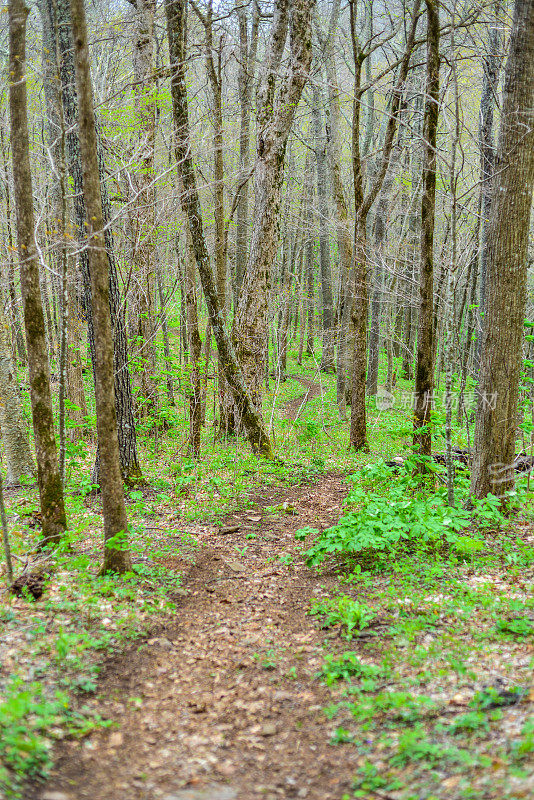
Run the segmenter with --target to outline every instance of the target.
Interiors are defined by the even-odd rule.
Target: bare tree
[[[319,241],[319,256],[321,280],[323,343],[321,362],[321,370],[326,372],[334,371],[334,320],[332,284],[332,275],[330,253],[329,218],[327,196],[328,187],[327,174],[327,152],[326,137],[322,117],[322,95],[318,82],[314,81],[312,97],[312,115],[316,165],[317,185]]]
[[[439,44],[440,39],[439,8],[437,0],[426,0],[427,16],[427,72],[423,138],[424,153],[423,160],[423,188],[421,212],[421,247],[419,325],[418,332],[415,383],[414,422],[414,439],[420,455],[427,457],[431,456],[432,442],[432,433],[430,427],[434,378],[434,245],[436,186],[436,165],[437,157],[436,148],[439,107],[439,69],[440,65]],[[423,472],[426,466],[421,461],[420,467]]]
[[[361,100],[364,90],[362,83],[362,67],[368,54],[359,41],[356,26],[356,2],[350,1],[352,49],[355,69],[352,126],[352,158],[355,204],[354,243],[354,274],[347,285],[345,302],[350,303],[350,317],[354,344],[351,404],[350,447],[356,450],[368,450],[366,411],[366,375],[369,296],[369,276],[367,232],[367,217],[378,196],[387,172],[398,123],[402,88],[406,79],[414,46],[419,13],[420,0],[415,0],[403,55],[400,62],[398,74],[388,111],[388,117],[379,165],[368,190],[364,191],[364,181],[362,152],[360,144],[360,122]]]
[[[50,385],[50,374],[35,236],[32,177],[30,166],[25,65],[26,59],[26,22],[28,11],[23,0],[9,0],[9,48],[11,141],[21,285],[27,346],[30,389],[43,534],[45,542],[59,543],[67,527],[62,483],[58,465]]]
[[[132,229],[133,251],[133,264],[129,314],[133,317],[133,323],[130,327],[136,337],[133,346],[139,360],[139,397],[138,410],[140,414],[153,413],[157,405],[157,361],[154,342],[155,332],[155,317],[154,310],[156,267],[155,226],[155,192],[154,149],[156,130],[156,91],[153,78],[154,62],[154,32],[155,0],[130,0],[134,10],[133,43],[132,51],[134,75],[135,108],[138,124],[138,140],[135,154],[137,167],[130,174],[136,196],[129,210]]]
[[[526,296],[527,264],[527,251],[534,180],[534,0],[516,0],[508,58],[506,63],[504,90],[488,236],[486,309],[483,336],[479,385],[479,399],[475,432],[471,490],[478,498],[490,493],[501,496],[513,486],[519,380],[521,365]]]
[[[273,457],[272,446],[259,411],[251,397],[233,347],[224,324],[224,315],[219,303],[203,229],[202,215],[191,151],[185,72],[186,0],[166,0],[167,27],[171,65],[171,90],[175,131],[175,145],[177,165],[183,186],[182,205],[189,224],[194,251],[214,335],[224,370],[225,377],[233,393],[235,401],[242,411],[242,419],[244,427],[254,452],[269,458]]]
[[[257,408],[261,409],[262,402],[261,391],[265,373],[268,332],[268,291],[278,242],[280,194],[287,141],[296,110],[308,75],[311,62],[311,12],[309,0],[276,0],[275,10],[266,67],[258,94],[257,149],[254,186],[255,192],[254,223],[247,266],[234,320],[232,339],[251,394]],[[288,25],[291,51],[290,66],[284,82],[276,96],[277,76],[287,37]],[[238,408],[236,414],[238,420],[242,410]]]
[[[84,0],[70,0],[79,114],[78,128],[83,174],[84,197],[87,216],[87,244],[91,285],[91,300],[94,326],[95,364],[95,393],[100,464],[100,484],[102,493],[104,525],[104,559],[101,573],[114,572],[123,573],[131,569],[130,555],[124,544],[127,536],[127,521],[121,473],[115,404],[113,345],[109,299],[109,267],[105,243],[95,122],[84,4]]]
[[[236,302],[240,292],[247,261],[247,243],[249,204],[250,152],[250,126],[252,103],[252,94],[256,65],[256,59],[260,21],[260,13],[258,1],[254,0],[250,24],[248,18],[247,5],[237,0],[236,4],[239,26],[239,61],[238,84],[240,107],[239,160],[239,183],[236,213],[235,298]]]

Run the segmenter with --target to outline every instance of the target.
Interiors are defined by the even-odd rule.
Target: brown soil
[[[47,787],[31,791],[26,797],[54,800],[112,800],[217,800],[300,797],[312,800],[338,799],[349,790],[358,755],[355,748],[331,747],[328,743],[334,724],[324,715],[323,706],[331,697],[314,677],[322,662],[322,633],[307,614],[311,599],[336,579],[318,575],[305,567],[293,536],[303,526],[325,527],[336,521],[347,489],[338,475],[323,476],[319,486],[303,486],[282,491],[266,490],[256,497],[256,508],[230,516],[220,530],[212,530],[199,540],[203,546],[195,564],[184,577],[187,594],[179,597],[175,621],[106,663],[99,684],[96,710],[104,717],[114,720],[118,726],[95,733],[82,742],[64,740],[56,754],[56,765]],[[186,569],[186,563],[174,557],[168,568]],[[223,534],[224,528],[238,525],[240,530]]]

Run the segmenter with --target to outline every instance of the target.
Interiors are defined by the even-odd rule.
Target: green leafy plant
[[[253,655],[254,660],[258,661],[262,669],[269,671],[276,669],[278,655],[275,648],[269,648],[263,654],[257,653]]]
[[[497,619],[495,626],[495,630],[504,634],[519,638],[534,636],[534,621],[526,617],[517,617],[510,619]]]
[[[369,793],[374,794],[381,790],[388,791],[394,791],[402,788],[404,784],[400,780],[396,779],[391,780],[383,774],[383,771],[378,769],[376,765],[369,761],[367,761],[358,769],[358,773],[353,782],[354,793],[354,797],[368,799]]]
[[[290,567],[294,566],[294,558],[292,554],[288,553],[282,553],[278,555],[278,560],[283,564],[288,567]]]
[[[350,743],[354,741],[355,737],[351,732],[341,726],[336,728],[332,735],[330,740],[330,744],[334,745]]]
[[[467,750],[463,750],[453,747],[445,747],[429,739],[425,730],[420,725],[403,732],[399,739],[397,753],[391,760],[393,765],[404,766],[412,762],[425,762],[432,766],[436,766],[442,761],[471,765],[477,763],[477,759],[472,756]]]
[[[485,543],[483,541],[467,536],[459,536],[452,544],[452,549],[461,560],[472,561],[477,554],[484,550]]]
[[[353,599],[346,595],[342,595],[336,597],[314,601],[312,607],[309,611],[310,615],[322,618],[322,627],[327,628],[339,623],[346,627],[346,638],[351,639],[356,632],[360,631],[369,626],[376,616],[375,612],[368,606]]]
[[[323,678],[329,686],[341,680],[350,682],[351,678],[359,678],[374,679],[384,674],[385,670],[381,667],[376,666],[363,663],[359,658],[355,652],[349,651],[339,656],[327,655],[323,666],[317,677]]]
[[[480,711],[472,711],[458,716],[451,726],[451,731],[456,734],[467,732],[478,732],[481,734],[489,731],[489,724],[486,714]]]
[[[515,760],[520,761],[529,757],[534,753],[534,718],[530,717],[524,724],[521,730],[521,738],[513,742],[512,747],[512,753]]]
[[[304,541],[307,536],[313,536],[319,533],[319,529],[314,528],[309,526],[303,528],[296,531],[295,536],[296,541]]]
[[[59,726],[65,726],[72,735],[84,735],[96,727],[107,726],[112,723],[95,714],[71,711],[68,696],[63,692],[58,691],[51,697],[47,697],[41,684],[37,682],[24,685],[22,680],[15,678],[7,686],[3,693],[5,697],[0,704],[0,760],[3,766],[0,770],[0,795],[3,790],[7,797],[17,797],[22,783],[26,778],[46,777],[52,765],[51,756],[52,739],[51,732]]]
[[[390,721],[401,721],[407,723],[415,722],[425,713],[436,708],[436,701],[424,695],[416,695],[403,691],[382,691],[375,695],[370,697],[363,695],[359,688],[350,690],[350,694],[357,696],[357,701],[349,704],[352,715],[357,719],[364,721],[371,720],[377,717],[382,717]]]
[[[492,708],[497,708],[512,705],[519,701],[525,692],[524,688],[519,686],[515,686],[508,689],[498,689],[492,686],[488,686],[480,691],[476,692],[472,700],[469,704],[473,708],[482,710]]]
[[[366,555],[378,558],[415,547],[434,550],[445,543],[453,543],[458,537],[458,533],[470,524],[469,512],[461,508],[449,508],[444,491],[432,493],[416,491],[411,475],[405,472],[403,477],[392,481],[393,472],[389,469],[390,483],[386,494],[370,490],[364,485],[370,474],[370,469],[363,471],[364,482],[354,486],[347,498],[347,505],[353,509],[344,514],[336,525],[322,532],[306,552],[307,564],[311,566],[320,566],[327,558],[337,554],[349,557]],[[354,481],[361,477],[361,473],[355,473]],[[379,479],[383,476],[378,472]]]

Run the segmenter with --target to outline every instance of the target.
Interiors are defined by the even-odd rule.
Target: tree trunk
[[[199,332],[198,319],[195,260],[190,231],[186,228],[185,267],[185,293],[187,324],[187,331],[191,361],[189,375],[190,447],[194,457],[199,458],[200,454],[202,414],[201,368],[200,364],[202,344]]]
[[[3,292],[0,286],[0,429],[4,453],[6,460],[6,486],[19,486],[24,475],[31,478],[36,474],[28,436],[14,368],[11,356],[11,345],[9,327],[3,308]]]
[[[167,304],[168,302],[163,293],[163,279],[161,265],[158,259],[156,266],[156,277],[160,309],[161,326],[163,339],[167,400],[170,406],[175,406],[174,389],[174,385],[171,361],[171,356],[169,338],[167,310]]]
[[[300,265],[296,267],[297,253],[298,248],[300,261],[302,263],[303,250],[302,243],[299,244],[299,240],[296,232],[294,232],[288,260],[286,264],[282,286],[281,303],[281,309],[278,340],[279,344],[278,363],[278,374],[281,381],[286,381],[289,329],[291,312],[292,288],[295,272],[300,272]],[[300,231],[303,219],[304,197],[304,189],[303,194],[300,211],[297,220],[297,230]]]
[[[26,57],[25,34],[28,11],[23,0],[9,0],[9,41],[10,77],[9,98],[11,125],[11,140],[21,284],[28,358],[30,389],[43,533],[45,542],[59,542],[67,527],[62,484],[58,466],[50,386],[50,371],[46,346],[45,325],[41,298],[38,260],[35,241],[32,177],[30,168],[25,65]]]
[[[12,228],[11,211],[10,184],[8,170],[8,154],[5,146],[3,129],[0,125],[0,144],[2,152],[3,168],[3,175],[5,191],[6,211],[6,233],[7,255],[7,283],[9,307],[9,314],[15,333],[16,349],[18,356],[20,362],[25,365],[27,361],[27,357],[26,348],[20,315],[20,306],[16,292],[15,281],[15,270],[13,256],[14,248]]]
[[[421,222],[420,302],[415,383],[414,420],[414,442],[420,455],[429,458],[431,454],[432,444],[432,435],[430,426],[434,380],[434,345],[433,282],[435,210],[436,190],[436,147],[439,106],[439,40],[440,34],[438,0],[426,0],[427,14],[427,71],[423,139],[424,152],[423,163]],[[425,471],[427,467],[421,462],[419,471]]]
[[[479,305],[477,317],[478,338],[476,350],[478,363],[480,361],[483,321],[485,307],[488,247],[488,238],[492,198],[492,181],[494,169],[495,151],[493,132],[494,113],[497,103],[499,80],[501,65],[501,54],[503,35],[501,0],[496,0],[492,9],[494,17],[489,26],[487,45],[487,50],[482,59],[483,69],[483,80],[479,119],[480,177],[479,259]]]
[[[83,331],[85,326],[85,322],[79,306],[77,294],[76,264],[72,254],[69,258],[68,271],[68,313],[69,317],[67,326],[68,334],[67,374],[68,394],[71,406],[69,410],[69,418],[76,424],[68,429],[68,437],[75,442],[82,432],[88,433],[88,426],[87,421],[88,413],[82,368]]]
[[[333,310],[332,277],[330,257],[329,222],[327,195],[326,142],[322,125],[322,96],[316,81],[313,88],[312,111],[317,177],[318,220],[319,234],[319,255],[321,282],[323,343],[320,370],[327,372],[334,372],[334,343]]]
[[[157,406],[158,382],[156,374],[157,362],[154,339],[155,335],[154,314],[155,288],[155,261],[156,257],[155,230],[154,148],[156,129],[156,93],[153,81],[155,0],[130,0],[134,7],[133,60],[135,107],[139,140],[135,154],[135,162],[138,166],[131,177],[135,191],[135,199],[131,210],[133,249],[133,273],[132,300],[135,305],[135,349],[139,364],[139,391],[137,407],[141,415],[153,414]]]
[[[171,69],[171,91],[176,138],[175,145],[177,166],[183,184],[182,203],[189,224],[193,246],[215,339],[225,371],[225,378],[233,391],[236,404],[241,410],[244,427],[254,452],[269,458],[273,457],[272,446],[260,414],[253,401],[245,382],[244,376],[224,324],[223,312],[220,307],[203,230],[202,217],[190,145],[190,137],[185,72],[186,0],[166,0],[166,11]]]
[[[57,40],[51,27],[56,21],[51,19],[46,10],[46,2],[40,1],[39,6],[43,29],[43,77],[47,116],[48,156],[52,170],[51,189],[50,193],[52,218],[50,226],[48,247],[51,256],[53,283],[59,308],[59,323],[57,329],[59,360],[58,368],[59,376],[58,424],[59,428],[59,470],[64,485],[65,479],[66,438],[67,357],[69,312],[68,305],[68,270],[66,168],[65,148],[66,130],[61,94],[59,53],[56,44]]]
[[[105,183],[105,170],[102,148],[98,147],[100,186],[105,243],[108,259],[110,283],[109,292],[113,340],[115,396],[122,478],[129,484],[143,482],[143,477],[138,463],[136,435],[127,347],[123,300],[120,293],[114,251],[113,231],[111,225],[111,207]],[[95,354],[93,324],[90,299],[91,286],[88,267],[88,255],[85,238],[85,225],[86,215],[83,193],[83,183],[79,140],[77,131],[78,105],[75,89],[75,72],[69,7],[68,0],[47,0],[50,10],[54,1],[57,13],[57,34],[61,63],[62,98],[67,128],[66,143],[69,168],[74,187],[74,204],[80,254],[80,261],[83,278],[89,342],[94,375]],[[98,483],[98,454],[94,472],[94,480]]]
[[[289,16],[290,0],[277,0],[267,68],[259,92],[257,151],[255,174],[255,197],[254,224],[248,261],[233,326],[232,339],[256,408],[262,409],[262,387],[265,374],[268,329],[268,298],[272,267],[275,261],[279,232],[280,189],[283,177],[284,160],[287,140],[299,101],[308,76],[311,59],[311,12],[309,0],[292,0]],[[276,77],[285,44],[289,17],[290,16],[290,34],[292,57],[291,69],[275,101]]]
[[[515,0],[513,24],[506,67],[500,129],[495,163],[494,186],[488,236],[487,273],[487,301],[482,348],[479,387],[479,400],[475,432],[471,490],[479,498],[491,493],[501,496],[513,486],[518,394],[521,365],[526,297],[527,265],[527,252],[534,177],[534,0]]]
[[[397,158],[392,157],[392,162],[389,167],[377,206],[374,222],[374,234],[375,264],[371,308],[371,320],[370,327],[367,384],[367,393],[371,396],[376,395],[378,390],[378,380],[380,345],[380,328],[384,275],[383,259],[384,255],[384,246],[386,239],[387,219],[390,202],[389,194],[392,189],[394,178],[393,164]]]
[[[354,250],[356,263],[354,278],[354,302],[351,309],[351,322],[354,333],[354,340],[351,403],[350,438],[350,447],[358,451],[369,451],[369,446],[367,438],[366,415],[366,403],[365,399],[366,389],[367,334],[369,305],[368,286],[367,244],[365,227],[366,221],[364,217],[355,228]]]
[[[249,202],[249,194],[248,187],[250,167],[250,122],[252,103],[252,93],[254,78],[260,16],[258,1],[254,1],[250,34],[247,16],[247,6],[237,1],[236,6],[239,24],[239,61],[238,86],[240,109],[239,156],[238,195],[236,213],[235,268],[235,282],[234,305],[237,305],[247,261],[247,245]]]
[[[101,573],[114,572],[123,573],[132,569],[130,555],[125,546],[128,525],[121,476],[113,375],[114,365],[109,293],[109,268],[105,242],[96,133],[84,4],[84,0],[70,0],[77,91],[79,108],[78,127],[80,150],[82,164],[84,197],[87,216],[87,245],[91,286],[91,299],[94,330],[95,362],[95,395],[100,465],[100,483],[102,494],[104,526],[104,560]]]
[[[2,530],[3,545],[6,563],[6,575],[8,587],[11,585],[13,578],[13,570],[9,537],[7,518],[4,499],[4,491],[2,475],[0,469],[0,522]]]
[[[81,327],[77,308],[74,257],[68,254],[66,211],[66,166],[65,162],[66,132],[60,77],[61,62],[56,31],[57,25],[57,9],[44,0],[40,0],[39,7],[43,31],[43,77],[47,122],[48,156],[53,175],[51,196],[53,220],[52,229],[60,233],[52,236],[53,251],[58,253],[55,260],[61,278],[58,286],[62,322],[60,356],[60,384],[63,388],[66,367],[66,388],[70,402],[69,417],[73,424],[69,429],[70,439],[76,439],[79,435],[87,413],[80,354],[81,338]],[[60,472],[64,476],[63,449],[63,440],[60,444]],[[63,324],[66,324],[67,343],[65,347]],[[65,297],[65,278],[67,283],[67,296]],[[60,436],[62,439],[62,425],[60,421]]]

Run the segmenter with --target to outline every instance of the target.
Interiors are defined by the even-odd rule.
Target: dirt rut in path
[[[31,798],[60,797],[64,800],[142,800],[219,800],[294,797],[315,800],[339,799],[350,788],[357,752],[328,744],[333,725],[321,710],[328,697],[315,675],[321,665],[323,636],[306,613],[312,596],[332,580],[308,571],[295,547],[294,532],[303,526],[326,527],[337,520],[346,488],[339,476],[324,476],[318,485],[294,488],[281,492],[266,490],[256,498],[256,508],[227,518],[225,526],[240,525],[234,533],[209,532],[201,541],[205,546],[185,580],[188,595],[178,600],[176,622],[107,664],[99,685],[98,713],[117,722],[119,727],[95,733],[83,742],[63,742],[50,784]]]

